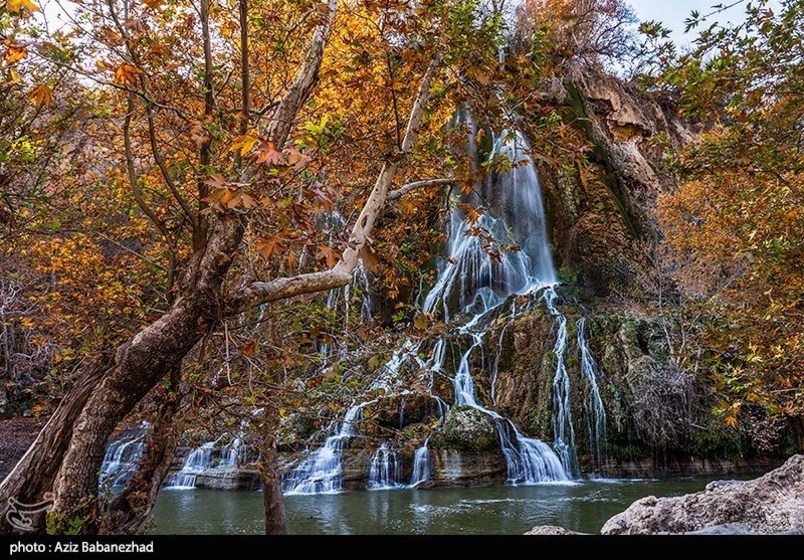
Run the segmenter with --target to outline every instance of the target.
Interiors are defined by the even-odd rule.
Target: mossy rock
[[[470,406],[461,405],[452,407],[446,415],[443,428],[432,435],[431,442],[432,448],[472,451],[484,451],[499,448],[499,438],[494,420],[488,415]]]

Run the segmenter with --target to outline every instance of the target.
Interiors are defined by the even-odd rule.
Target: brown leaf
[[[361,258],[363,262],[364,267],[372,272],[377,272],[379,265],[379,261],[376,253],[370,245],[367,242],[361,249],[359,253],[359,258]]]
[[[284,158],[282,153],[278,151],[272,142],[263,140],[257,149],[256,154],[256,162],[262,164],[268,164],[276,166],[280,164]]]
[[[256,350],[256,344],[254,340],[250,340],[239,348],[240,353],[248,357],[253,356]]]
[[[326,245],[319,245],[319,250],[317,256],[318,260],[325,263],[328,268],[333,268],[337,264],[340,259],[341,255],[340,251],[330,246]]]
[[[40,84],[31,91],[29,95],[29,99],[35,102],[38,107],[46,106],[47,107],[51,104],[53,97],[53,90],[48,86],[44,84]]]

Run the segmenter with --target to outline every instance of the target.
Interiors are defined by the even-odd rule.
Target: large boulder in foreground
[[[662,498],[648,497],[635,502],[625,511],[608,520],[600,532],[605,535],[633,534],[682,533],[698,532],[707,534],[706,528],[725,527],[740,527],[740,533],[768,534],[801,533],[804,529],[804,455],[795,455],[782,466],[759,478],[749,481],[722,481],[709,483],[704,491],[678,497]]]

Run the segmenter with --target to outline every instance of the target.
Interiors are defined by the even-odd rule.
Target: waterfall
[[[357,288],[360,290],[361,298],[361,320],[365,323],[370,323],[372,316],[372,301],[370,295],[370,281],[368,272],[363,265],[361,259],[361,263],[353,270],[350,283],[343,288],[344,292],[345,307],[346,311],[345,315],[345,319],[348,323],[351,295],[352,289]]]
[[[428,447],[429,437],[428,437],[422,446],[416,449],[414,453],[414,461],[411,479],[409,487],[413,488],[428,480],[430,476],[429,455]]]
[[[554,434],[554,449],[559,456],[565,471],[571,474],[575,474],[579,472],[571,410],[571,393],[570,380],[565,363],[565,357],[568,335],[566,317],[560,312],[556,306],[557,295],[552,286],[544,291],[543,299],[550,314],[555,317],[558,327],[553,353],[556,361],[556,367],[552,387],[552,402],[553,406],[552,423]]]
[[[585,335],[585,318],[581,318],[576,322],[577,332],[577,343],[581,356],[581,371],[589,386],[589,396],[585,405],[587,413],[587,438],[592,449],[596,463],[599,468],[603,464],[605,448],[607,417],[597,382],[598,369],[595,361],[588,347]]]
[[[245,443],[239,434],[231,443],[221,448],[221,456],[219,465],[236,467],[239,462],[245,462],[247,450]]]
[[[283,485],[285,494],[328,494],[340,492],[342,488],[342,452],[349,439],[358,433],[357,423],[361,420],[362,410],[368,403],[363,403],[351,407],[336,428],[331,436],[327,438],[323,446],[312,452],[285,480]]]
[[[560,460],[547,444],[537,439],[524,437],[510,420],[498,417],[495,419],[501,443],[501,448],[506,460],[507,468],[507,482],[512,485],[525,484],[532,484],[544,481],[567,481],[569,477]]]
[[[359,433],[357,425],[361,418],[363,407],[378,401],[374,399],[351,407],[341,421],[326,440],[323,446],[315,450],[283,480],[283,491],[287,494],[305,494],[336,493],[342,491],[342,453],[348,441]],[[429,361],[421,360],[418,355],[421,343],[415,343],[408,338],[402,345],[380,369],[377,377],[368,389],[369,392],[382,391],[387,394],[393,394],[402,379],[401,372],[403,365],[412,360],[420,368],[430,367],[434,360],[443,359],[443,353],[434,355]]]
[[[447,259],[443,263],[434,287],[426,297],[422,310],[429,313],[441,312],[446,320],[450,319],[452,309],[457,307],[461,314],[471,317],[457,332],[471,337],[472,343],[462,355],[453,379],[455,404],[470,406],[492,417],[497,427],[502,452],[506,460],[509,484],[527,484],[552,480],[567,480],[573,471],[565,468],[550,446],[538,440],[525,437],[512,422],[480,404],[477,399],[470,362],[471,355],[478,349],[482,349],[491,313],[502,306],[510,295],[534,293],[541,289],[552,292],[557,277],[548,245],[545,218],[537,172],[527,153],[528,146],[522,134],[505,132],[495,139],[490,159],[505,159],[511,166],[509,171],[488,178],[481,194],[475,193],[473,203],[489,202],[499,210],[500,217],[493,217],[487,209],[473,224],[457,205],[451,217]],[[492,403],[496,400],[495,390],[497,355],[492,376]],[[514,304],[506,326],[516,317]],[[515,243],[519,250],[506,250]]]
[[[174,489],[193,489],[196,485],[196,477],[206,471],[211,467],[213,450],[217,441],[207,442],[201,446],[194,449],[189,453],[180,471],[171,476],[165,486]]]
[[[549,246],[545,215],[537,171],[527,152],[530,146],[519,132],[504,132],[493,140],[489,157],[502,171],[490,173],[478,190],[462,200],[480,211],[468,217],[464,206],[455,203],[451,214],[446,256],[440,264],[436,281],[423,300],[422,312],[435,315],[440,314],[447,323],[456,322],[452,332],[471,338],[469,348],[461,352],[459,364],[453,377],[455,404],[469,406],[491,417],[495,422],[510,484],[530,484],[547,481],[564,481],[579,472],[570,404],[570,380],[565,363],[567,340],[567,319],[557,307],[557,277]],[[474,353],[484,351],[484,339],[493,320],[505,321],[500,333],[500,346],[506,329],[516,318],[515,301],[511,301],[511,313],[505,317],[501,312],[510,295],[539,295],[558,326],[554,351],[557,363],[553,384],[553,447],[539,440],[525,436],[513,422],[481,404],[477,397],[471,359]],[[342,455],[348,440],[356,435],[363,404],[351,407],[322,446],[311,453],[284,481],[285,492],[291,494],[333,493],[342,490]],[[435,373],[443,373],[448,339],[444,335],[436,341],[429,360],[417,357],[422,344],[407,340],[383,367],[369,391],[381,390],[386,394],[399,393],[402,365],[411,361],[430,376],[430,394],[439,402],[439,412],[442,416],[449,407],[433,393]],[[399,488],[400,464],[391,443],[385,441],[371,457],[369,488]],[[426,440],[423,446],[415,450],[410,487],[429,479],[430,459]],[[501,353],[497,351],[490,374],[492,406],[496,404],[496,375]],[[364,293],[368,293],[368,279],[364,270],[351,279]],[[330,293],[331,307],[339,299]],[[473,126],[470,145],[478,130]],[[363,316],[367,305],[364,299]]]
[[[403,485],[400,483],[401,475],[401,465],[396,452],[389,441],[384,441],[374,453],[371,459],[368,486],[368,490],[382,490],[399,488]]]
[[[121,486],[127,482],[135,472],[144,451],[144,437],[149,426],[148,422],[143,422],[133,435],[110,443],[105,452],[101,468],[100,482],[101,486],[107,485],[111,487]]]

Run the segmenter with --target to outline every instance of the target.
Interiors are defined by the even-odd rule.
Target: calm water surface
[[[651,495],[662,496],[679,495],[703,489],[709,479],[675,479],[671,480],[620,480],[588,481],[566,485],[549,484],[526,487],[499,487],[487,488],[356,492],[333,495],[287,496],[286,503],[290,533],[297,534],[521,534],[539,524],[559,525],[579,532],[598,532],[606,520],[640,498]],[[258,492],[231,492],[200,490],[165,490],[160,493],[154,512],[155,522],[154,532],[161,534],[260,534],[263,530],[262,494]]]

